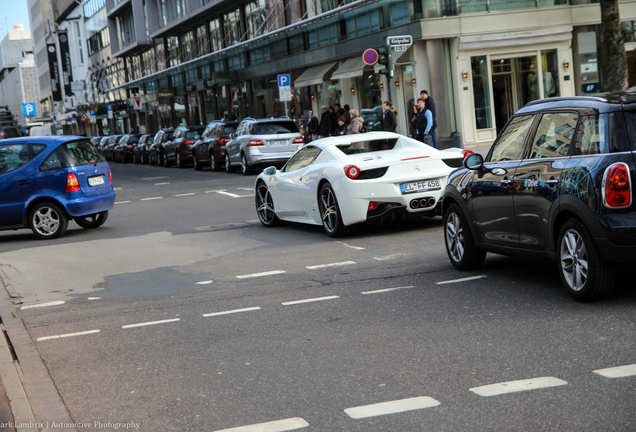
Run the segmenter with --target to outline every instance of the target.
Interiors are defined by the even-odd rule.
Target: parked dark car
[[[149,148],[149,161],[150,165],[164,165],[164,147],[165,143],[172,139],[173,133],[173,129],[169,129],[161,130],[156,133]]]
[[[580,301],[593,301],[607,297],[613,290],[617,270],[635,267],[636,261],[636,205],[633,200],[636,191],[635,176],[636,126],[636,93],[620,93],[596,97],[566,97],[545,99],[529,103],[510,119],[484,158],[477,154],[466,156],[464,167],[451,173],[443,200],[445,243],[451,263],[460,270],[472,270],[482,266],[487,252],[518,256],[528,259],[542,259],[557,263],[561,279],[566,289],[573,298]]]
[[[113,160],[116,162],[121,162],[125,163],[128,161],[133,161],[134,157],[134,148],[143,134],[124,134],[115,147],[113,151]]]
[[[366,127],[368,131],[383,131],[383,115],[382,106],[377,106],[372,109],[361,109],[360,114],[364,121]]]
[[[94,145],[94,146],[98,146],[102,138],[101,136],[90,137],[90,143]]]
[[[175,129],[171,140],[166,143],[164,147],[165,158],[164,159],[164,166],[169,168],[172,164],[176,164],[179,168],[183,168],[188,164],[193,163],[192,152],[192,148],[195,142],[201,138],[201,135],[206,128],[203,126],[180,126]]]
[[[82,228],[97,228],[107,220],[109,210],[114,207],[115,197],[109,165],[101,153],[86,138],[75,136],[47,136],[10,139],[0,141],[0,226],[1,230],[28,228],[40,239],[51,239],[61,236],[67,229],[69,220],[73,220]]]
[[[139,139],[138,144],[134,145],[133,152],[134,155],[133,160],[135,164],[140,164],[149,163],[149,147],[152,142],[154,135],[150,134],[143,134]]]
[[[192,147],[194,170],[200,170],[205,166],[210,166],[213,171],[219,171],[224,168],[225,158],[225,146],[230,138],[230,134],[234,133],[238,125],[239,121],[213,121],[208,124],[200,139]]]
[[[103,153],[104,150],[107,145],[110,138],[108,135],[106,136],[101,137],[99,143],[97,144],[97,148]]]
[[[122,135],[112,135],[114,136],[110,136],[107,142],[102,151],[104,155],[108,161],[112,161],[113,159],[113,154],[115,146],[118,145],[119,142],[122,137]]]

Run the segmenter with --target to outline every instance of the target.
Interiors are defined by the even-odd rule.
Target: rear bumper
[[[115,191],[102,196],[87,198],[82,198],[65,202],[63,203],[66,210],[70,217],[77,217],[89,215],[113,209],[116,196]]]
[[[595,239],[602,258],[605,262],[612,264],[617,264],[636,263],[636,245],[616,245],[609,242],[609,240],[604,238],[600,239]]]

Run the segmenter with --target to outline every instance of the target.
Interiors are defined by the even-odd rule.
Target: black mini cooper
[[[636,266],[636,205],[633,200],[634,193],[636,137],[636,93],[617,93],[598,97],[568,97],[544,99],[527,104],[508,121],[485,158],[477,154],[469,155],[464,161],[464,167],[451,173],[443,200],[443,209],[446,247],[451,263],[460,270],[476,269],[482,265],[487,252],[557,262],[562,280],[568,292],[578,301],[594,301],[608,296],[614,287],[616,271]]]

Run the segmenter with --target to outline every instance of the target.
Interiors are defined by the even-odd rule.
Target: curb
[[[42,430],[48,430],[50,423],[67,424],[73,424],[69,414],[21,318],[16,317],[16,309],[8,292],[9,280],[6,270],[14,270],[7,267],[0,268],[0,317],[6,331],[4,337],[0,337],[0,375],[3,382],[14,420],[17,432],[38,432]],[[55,428],[56,432],[77,432],[76,428]],[[15,361],[7,341],[10,341],[17,358]]]

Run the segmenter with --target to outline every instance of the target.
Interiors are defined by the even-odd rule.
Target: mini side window
[[[536,131],[529,154],[526,158],[532,159],[543,158],[550,158],[568,156],[572,139],[575,134],[578,120],[578,114],[570,112],[563,112],[561,113],[547,113],[542,116]]]
[[[534,115],[516,116],[510,121],[491,150],[488,161],[492,162],[521,159],[524,145],[527,136],[530,130],[535,117]]]
[[[602,115],[591,115],[582,117],[578,129],[574,151],[574,155],[588,155],[606,153],[610,152],[606,137],[607,125],[607,114]]]

